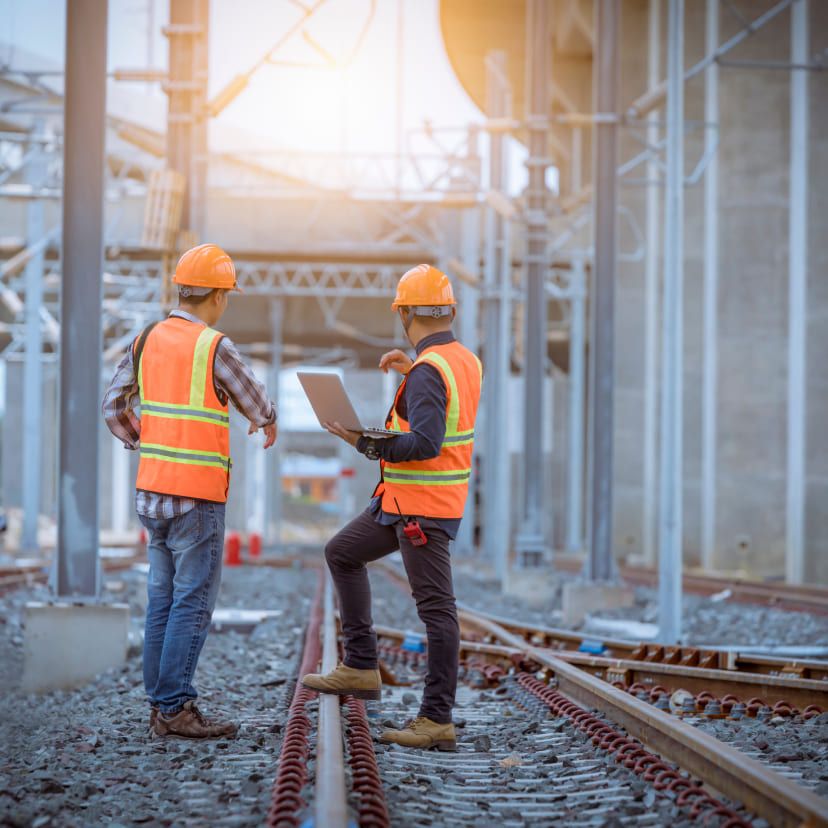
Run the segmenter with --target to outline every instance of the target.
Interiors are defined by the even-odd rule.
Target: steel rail
[[[644,643],[621,639],[601,638],[558,628],[540,626],[502,617],[458,604],[461,623],[474,624],[474,618],[482,617],[499,625],[533,645],[549,649],[578,651],[585,642],[592,641],[603,646],[602,657],[627,660],[650,664],[673,664],[701,669],[723,670],[783,677],[788,676],[824,682],[828,681],[828,661],[765,656],[743,651],[737,648],[663,646],[657,643]]]
[[[607,658],[622,659],[651,664],[673,664],[704,669],[735,671],[784,677],[791,676],[809,680],[828,681],[828,661],[770,656],[752,653],[738,647],[704,646],[664,646],[657,643],[643,643],[638,641],[592,636],[566,629],[542,626],[500,616],[458,602],[460,624],[475,627],[475,617],[482,617],[501,626],[531,645],[558,651],[577,651],[587,642],[602,646],[602,651],[595,654]],[[384,562],[376,562],[376,566],[399,588],[410,591],[407,579],[392,566]]]
[[[684,572],[681,585],[685,591],[702,595],[710,595],[730,591],[729,600],[741,603],[756,603],[780,609],[828,614],[828,588],[821,586],[766,582],[743,578],[713,575],[706,575]],[[656,570],[646,567],[620,565],[619,574],[622,580],[634,585],[651,586],[657,582]],[[580,572],[585,564],[580,556],[557,556],[554,563],[556,569],[567,572]]]
[[[743,803],[753,812],[777,826],[828,826],[828,801],[793,783],[737,750],[677,719],[585,672],[546,651],[530,645],[494,622],[478,616],[477,623],[505,643],[523,652],[546,669],[547,682],[554,676],[559,691],[578,702],[603,713],[648,747],[698,777],[729,798]]]
[[[828,713],[828,683],[801,679],[791,676],[769,676],[668,664],[651,664],[628,660],[608,658],[575,652],[555,652],[542,648],[537,648],[552,657],[558,658],[610,683],[620,683],[626,686],[639,685],[647,689],[658,688],[672,692],[681,688],[695,695],[706,693],[719,700],[731,695],[743,704],[760,698],[762,706],[773,707],[777,705],[788,708],[783,715],[790,715],[795,708],[802,712],[813,705]],[[501,644],[489,644],[463,639],[460,643],[460,660],[476,656],[495,663],[508,664],[525,653],[525,642],[521,649]],[[375,624],[374,628],[379,638],[400,642],[405,639],[405,631]]]
[[[340,715],[340,698],[336,695],[319,693],[319,721],[318,725],[315,800],[314,805],[316,825],[328,828],[347,828],[349,823],[345,779],[342,727]],[[331,576],[326,573],[325,578],[322,657],[321,664],[322,673],[327,673],[336,667],[338,660],[337,632]]]

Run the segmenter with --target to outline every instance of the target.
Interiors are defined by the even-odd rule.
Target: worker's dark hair
[[[199,306],[209,299],[217,291],[222,291],[225,289],[217,288],[204,295],[182,295],[181,289],[179,292],[179,304],[188,304],[192,306]]]

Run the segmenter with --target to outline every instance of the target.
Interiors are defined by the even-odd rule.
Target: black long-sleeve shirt
[[[394,463],[431,459],[439,455],[445,435],[448,392],[439,370],[429,363],[421,363],[408,373],[404,391],[397,405],[397,415],[408,421],[410,431],[388,439],[373,441],[381,459]],[[451,331],[430,334],[416,345],[417,356],[430,347],[447,344],[456,341]],[[381,507],[381,497],[375,497],[368,508],[382,525],[392,525],[401,519],[399,515],[384,512]],[[459,519],[432,519],[451,539],[456,537],[460,523]],[[362,437],[357,444],[357,450],[364,453],[369,438]]]

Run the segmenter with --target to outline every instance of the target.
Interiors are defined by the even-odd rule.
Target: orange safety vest
[[[227,501],[231,463],[228,401],[219,399],[214,383],[214,365],[215,351],[222,334],[208,327],[177,317],[169,317],[151,330],[138,357],[137,371],[141,411],[140,457],[136,487],[148,491],[222,503]]]
[[[482,383],[482,366],[477,356],[457,342],[427,348],[416,360],[410,370],[423,363],[428,363],[438,369],[447,390],[446,428],[440,454],[429,460],[394,463],[381,461],[381,480],[373,495],[382,495],[382,510],[387,513],[459,520],[463,515],[471,473],[475,423]],[[407,384],[407,376],[398,388],[393,405],[386,423],[386,428],[402,432],[410,432],[409,423],[397,414],[397,407]]]

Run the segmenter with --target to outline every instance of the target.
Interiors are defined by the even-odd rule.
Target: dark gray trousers
[[[448,535],[431,522],[420,520],[428,539],[427,545],[415,548],[404,535],[402,521],[390,527],[379,524],[367,509],[343,528],[329,541],[325,549],[325,556],[337,591],[344,638],[345,665],[359,669],[375,669],[377,665],[377,639],[372,626],[371,591],[366,565],[400,549],[419,617],[425,626],[428,646],[425,688],[419,714],[441,724],[449,724],[456,693],[460,635],[451,572]]]

